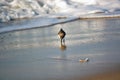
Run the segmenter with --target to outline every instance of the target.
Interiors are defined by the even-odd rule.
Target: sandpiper
[[[66,32],[61,28],[59,32],[58,33],[59,38],[60,38],[62,44],[62,39],[64,42],[64,38],[66,34]]]

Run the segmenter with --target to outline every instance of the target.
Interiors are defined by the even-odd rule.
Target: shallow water
[[[113,70],[120,67],[120,19],[89,19],[87,20],[79,20],[67,23],[55,25],[53,26],[42,28],[30,29],[28,30],[16,31],[0,34],[0,80],[42,80],[65,79],[65,80],[70,78],[71,77],[88,75],[96,73],[101,73],[105,71]],[[57,34],[60,28],[63,28],[67,34],[65,38],[65,44],[61,44]],[[84,59],[85,58],[89,58],[89,62],[81,63],[79,61],[80,59]]]

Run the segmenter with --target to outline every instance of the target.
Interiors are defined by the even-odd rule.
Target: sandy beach
[[[86,78],[82,78],[78,79],[80,78],[74,80],[120,80],[120,70],[116,70],[118,71],[111,71],[109,73],[109,71],[101,74],[97,74],[89,76],[86,76]]]
[[[109,72],[110,71],[100,74],[96,74],[83,77],[77,77],[66,79],[61,79],[64,80],[120,80],[120,71],[113,71]],[[50,79],[53,80],[62,80],[60,79]]]
[[[31,29],[19,31],[14,31],[0,34],[0,80],[120,80],[120,29],[119,24],[120,26],[120,19],[118,18],[113,18],[108,19],[94,19],[78,20],[71,22],[61,24],[53,25],[48,27]],[[65,44],[61,44],[58,36],[58,32],[61,28],[66,32],[65,40]],[[81,64],[80,60],[85,60],[83,59],[87,58],[90,60],[87,62],[82,62]],[[20,25],[22,24],[17,24]]]

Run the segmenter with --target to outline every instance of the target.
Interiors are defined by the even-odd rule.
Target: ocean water
[[[108,3],[108,0],[78,0],[80,1],[76,0],[33,0],[35,1],[29,0],[1,0],[0,7],[0,22],[8,22],[12,20],[27,18],[33,18],[38,17],[38,16],[42,18],[43,17],[45,18],[50,17],[54,19],[62,17],[67,18],[75,17],[80,18],[78,17],[86,18],[90,18],[97,17],[95,18],[106,17],[120,17],[120,1],[118,0],[110,0]]]
[[[67,79],[78,76],[84,76],[93,74],[97,73],[101,73],[107,71],[113,70],[120,67],[120,19],[115,18],[113,19],[94,19],[78,20],[66,23],[54,25],[46,27],[38,28],[31,29],[18,31],[14,31],[3,33],[0,34],[0,80],[50,80],[63,79],[67,80]],[[66,32],[65,43],[61,44],[58,36],[58,32],[61,28]],[[80,59],[84,59],[89,57],[89,61],[83,63],[79,62]],[[22,25],[23,24],[18,24],[18,25]],[[23,23],[25,25],[24,21]]]

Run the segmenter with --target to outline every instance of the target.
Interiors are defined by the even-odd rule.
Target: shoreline
[[[119,19],[120,17],[120,16],[116,16],[112,17],[108,16],[103,16],[105,17],[81,17],[78,19],[83,20],[85,20],[92,19],[90,20],[95,19],[116,19],[114,18]]]
[[[118,13],[111,13],[107,14],[105,13],[101,13],[87,14],[80,15],[78,14],[77,16],[67,15],[69,14],[64,15],[54,14],[47,14],[42,16],[40,15],[32,17],[29,17],[17,18],[4,22],[0,22],[1,23],[8,23],[14,21],[27,20],[41,18],[43,18],[48,19],[46,18],[51,19],[55,19],[62,20],[60,19],[65,20],[64,22],[59,22],[61,23],[65,23],[70,21],[70,22],[75,20],[82,19],[98,19],[111,18],[120,18],[120,12]],[[67,20],[68,21],[66,21],[66,20]],[[58,24],[59,24],[60,23],[58,23]]]
[[[0,29],[0,34],[14,31],[19,31],[33,29],[42,28],[49,27],[60,24],[63,24],[75,21],[80,20],[88,20],[92,19],[90,20],[95,19],[120,19],[120,15],[116,16],[111,16],[113,15],[109,16],[110,15],[106,16],[101,16],[101,15],[98,17],[93,17],[94,15],[91,17],[90,16],[92,15],[88,15],[88,17],[86,16],[87,17],[82,16],[84,17],[76,17],[72,18],[74,17],[68,18],[63,16],[61,17],[56,18],[58,17],[54,18],[49,18],[49,17],[45,19],[48,20],[47,22],[43,24],[38,26],[33,26],[35,25],[31,26],[23,27],[18,26],[19,24],[17,26],[16,24],[17,27],[14,26],[16,25],[13,25],[14,27],[11,26],[7,27],[2,26],[4,27],[0,27],[1,31]],[[37,19],[35,20],[39,19],[40,20],[38,21],[42,20],[42,22],[39,23],[42,23],[44,21],[46,21],[39,18],[41,17],[37,17],[35,18],[30,18],[24,19],[22,20],[28,21],[26,20],[30,20],[27,22],[31,22],[33,19]],[[52,20],[56,20],[54,23],[53,21],[50,25],[49,19]],[[19,23],[19,21],[20,20],[20,25],[21,24],[23,23],[21,23],[22,19],[21,19],[19,19],[17,20],[15,21],[18,21]],[[12,23],[12,21],[8,21],[10,22],[5,22],[4,24]],[[44,18],[43,16],[42,18]],[[8,28],[10,29],[7,29]]]

